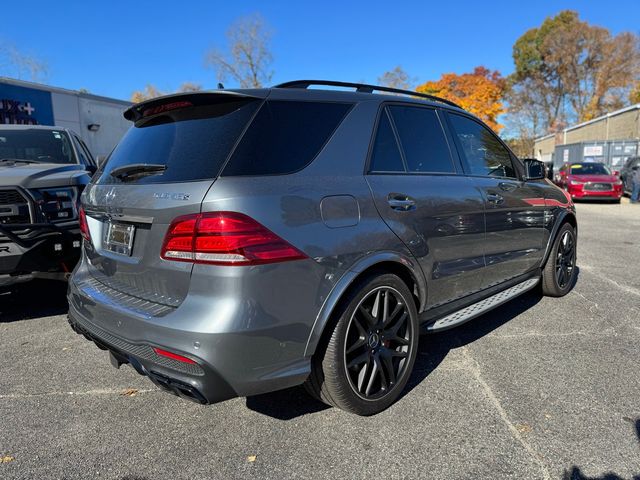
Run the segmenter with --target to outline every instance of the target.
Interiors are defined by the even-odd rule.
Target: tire
[[[576,279],[576,256],[577,246],[575,230],[571,224],[565,223],[560,229],[555,239],[550,253],[542,273],[542,291],[545,296],[560,297],[566,295],[574,286]]]
[[[419,331],[417,310],[412,294],[404,282],[395,275],[387,273],[370,274],[357,281],[341,301],[333,316],[325,336],[312,360],[312,371],[305,385],[308,391],[315,397],[328,404],[354,414],[366,416],[376,414],[386,409],[398,399],[411,375],[418,349]]]

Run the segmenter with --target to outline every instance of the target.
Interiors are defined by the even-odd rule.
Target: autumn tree
[[[35,56],[19,50],[16,46],[9,42],[5,41],[0,41],[0,74],[19,79],[25,79],[35,81],[41,81],[46,79],[48,72],[48,67],[45,61]]]
[[[408,75],[399,64],[392,70],[385,72],[382,76],[378,77],[378,84],[384,86],[392,88],[408,90],[412,90],[415,80]]]
[[[271,67],[273,59],[270,49],[271,32],[262,16],[257,14],[241,18],[230,26],[226,34],[229,49],[225,51],[215,47],[208,51],[205,57],[205,65],[211,67],[216,71],[217,79],[221,82],[231,79],[242,88],[260,88],[270,81],[273,74]]]
[[[202,91],[203,89],[202,85],[192,82],[183,82],[180,87],[179,86],[178,92],[195,92]]]
[[[503,127],[498,122],[498,118],[505,110],[503,106],[502,99],[505,89],[505,80],[498,71],[491,71],[482,66],[478,66],[470,73],[459,74],[449,73],[443,74],[439,81],[429,81],[417,87],[416,91],[444,98],[454,102],[483,120],[495,131],[499,131]]]
[[[157,97],[158,97],[166,94],[161,91],[156,87],[152,84],[147,84],[143,90],[138,91],[134,91],[131,96],[131,100],[133,103],[137,103]]]
[[[629,98],[630,102],[633,104],[640,103],[640,81],[639,81],[630,93]]]
[[[168,94],[171,92],[164,92],[160,90],[152,84],[147,84],[144,90],[134,91],[131,96],[131,102],[137,103]],[[202,85],[192,82],[183,82],[175,93],[195,92],[203,90]]]
[[[508,97],[510,116],[520,116],[522,122],[530,121],[530,129],[537,133],[558,130],[569,123],[588,120],[623,106],[628,100],[632,89],[640,77],[640,51],[638,38],[635,34],[624,32],[614,36],[605,28],[594,26],[580,20],[575,11],[562,11],[558,15],[546,19],[541,25],[526,32],[517,40],[513,48],[515,72],[509,78],[510,89]]]

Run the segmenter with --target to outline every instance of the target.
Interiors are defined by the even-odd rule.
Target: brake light
[[[163,259],[170,260],[221,265],[254,265],[301,259],[307,256],[253,219],[243,214],[235,212],[211,212],[178,217],[172,222],[165,237],[161,253]]]
[[[80,231],[82,236],[86,241],[90,242],[90,234],[89,230],[85,211],[83,207],[80,207],[79,212],[79,223]]]
[[[155,347],[153,347],[154,352],[158,355],[162,356],[188,364],[197,364],[194,360],[172,352],[168,351]]]

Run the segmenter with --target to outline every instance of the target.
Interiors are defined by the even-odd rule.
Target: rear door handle
[[[487,201],[492,204],[497,205],[504,203],[504,198],[502,195],[495,193],[488,193],[487,196]]]
[[[403,194],[395,194],[389,194],[387,201],[390,207],[395,210],[404,211],[409,211],[415,209],[415,200],[408,196]]]

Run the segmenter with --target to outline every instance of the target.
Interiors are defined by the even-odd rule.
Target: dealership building
[[[628,157],[640,155],[640,104],[636,104],[564,129],[565,130],[536,139],[534,146],[535,157],[552,166],[554,171],[561,167],[563,163],[589,161],[602,162],[614,170],[619,170]]]
[[[48,86],[4,77],[0,77],[0,124],[49,125],[68,128],[76,132],[85,142],[95,157],[103,155],[108,155],[130,126],[130,122],[124,119],[123,112],[130,106],[131,102],[95,95],[89,93]]]

